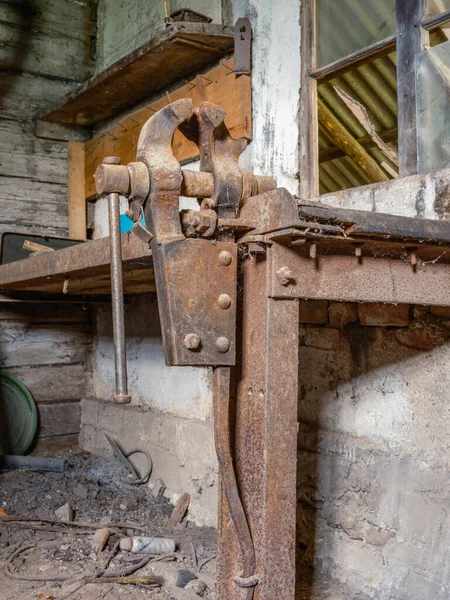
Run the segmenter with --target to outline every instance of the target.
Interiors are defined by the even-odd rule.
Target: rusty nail
[[[287,266],[282,266],[276,273],[281,285],[286,287],[290,284],[295,284],[295,278],[290,270]]]
[[[231,305],[231,301],[232,303],[231,297],[227,294],[220,294],[218,298],[218,304],[220,308],[225,310],[228,309]]]
[[[105,157],[102,162],[105,164],[119,165],[121,164],[121,160],[119,157],[113,156],[107,156],[109,157]]]
[[[219,255],[218,260],[220,265],[224,266],[228,266],[231,264],[232,260],[232,256],[230,252],[226,251],[222,251]]]
[[[309,247],[309,252],[310,258],[315,259],[317,254],[317,247],[316,243],[311,243]]]
[[[199,349],[201,341],[199,336],[194,333],[190,333],[185,336],[184,340],[184,344],[187,349],[191,350],[195,350]]]
[[[218,351],[222,353],[226,353],[229,349],[230,345],[230,341],[225,337],[218,337],[215,344]]]

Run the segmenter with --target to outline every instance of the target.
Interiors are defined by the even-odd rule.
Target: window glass
[[[417,54],[415,59],[416,69],[417,132],[419,172],[424,173],[450,167],[450,100],[449,93],[450,71],[450,42],[448,41],[426,51]]]
[[[395,0],[316,0],[316,13],[317,67],[324,66],[395,34]]]
[[[388,55],[369,60],[363,64],[341,73],[318,85],[319,155],[319,181],[321,194],[363,185],[396,177],[398,172],[396,55],[394,51]]]
[[[426,10],[425,18],[436,16],[446,11],[450,10],[450,0],[428,0],[427,11]]]

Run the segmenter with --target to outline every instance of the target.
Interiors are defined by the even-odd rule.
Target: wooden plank
[[[426,0],[396,0],[397,68],[398,127],[399,169],[399,176],[401,177],[418,173],[416,113],[415,66],[415,55],[423,50],[425,45],[429,44],[429,34],[420,26],[426,7]]]
[[[158,90],[163,89],[171,83],[223,56],[233,48],[233,28],[224,28],[220,25],[184,22],[172,24],[145,44],[114,64],[103,72],[88,81],[76,92],[67,97],[63,104],[45,114],[45,120],[80,125],[90,125],[107,118],[120,110],[129,108]]]
[[[11,72],[4,72],[1,74],[2,86],[0,109],[0,118],[4,118],[19,121],[26,121],[36,118],[69,93],[79,88],[79,84],[64,81],[49,79],[43,81],[42,77],[25,74],[19,74]]]
[[[44,228],[49,236],[51,230],[59,230],[63,235],[67,235],[67,227],[68,223],[67,214],[67,205],[65,206],[60,202],[36,201],[33,197],[32,191],[30,190],[28,200],[16,200],[14,196],[14,192],[6,198],[4,190],[0,190],[0,203],[2,207],[0,214],[0,227],[5,231],[10,231],[14,230],[26,232],[29,228],[34,233],[35,228]],[[20,187],[25,191],[31,182],[26,179],[15,179],[15,186]],[[3,177],[1,183],[3,187]]]
[[[323,149],[319,151],[319,162],[321,163],[345,156],[346,154],[336,146],[331,146],[333,147]],[[379,132],[379,134],[385,143],[396,141],[397,142],[398,131],[396,127],[391,129]],[[369,134],[354,139],[365,149],[372,148],[376,145]]]
[[[75,142],[73,141],[68,143],[68,214],[69,236],[74,239],[86,239],[87,232],[86,229],[86,213],[85,190],[85,148],[83,142]]]
[[[56,403],[62,401],[78,400],[88,395],[89,381],[90,375],[86,369],[86,365],[81,363],[75,364],[62,364],[46,366],[10,368],[2,371],[8,373],[18,378],[30,391],[34,399],[37,403]]]
[[[46,365],[60,363],[83,363],[87,359],[91,342],[91,336],[87,327],[82,324],[55,324],[51,325],[45,324],[37,324],[30,326],[30,324],[10,323],[7,328],[0,331],[0,368],[4,369],[14,367],[36,365]]]
[[[49,122],[37,119],[35,126],[35,136],[39,138],[63,141],[75,141],[84,142],[88,140],[92,137],[90,128]]]
[[[79,432],[81,419],[81,407],[79,402],[68,402],[61,404],[39,405],[38,409],[39,415],[39,424],[38,437],[44,437],[73,434]]]
[[[49,284],[55,283],[59,285],[58,292],[62,288],[65,278],[70,277],[71,281],[79,278],[86,279],[109,275],[110,263],[109,238],[102,238],[97,240],[87,242],[53,252],[33,256],[27,259],[0,266],[0,290],[6,290],[21,289],[25,286]],[[132,234],[122,234],[122,252],[125,274],[133,267],[145,271],[152,271],[145,266],[151,266],[151,252],[147,244]]]
[[[89,311],[84,307],[79,305],[61,304],[56,305],[45,302],[35,302],[31,303],[10,301],[10,302],[0,303],[0,323],[39,323],[43,324],[62,323],[76,323],[87,324],[89,317]]]
[[[354,161],[373,182],[388,180],[388,177],[378,164],[357,141],[322,100],[318,100],[318,117],[320,123],[339,148],[354,160]],[[307,197],[301,196],[302,199]]]
[[[67,144],[63,142],[36,139],[33,134],[32,127],[24,123],[0,118],[0,176],[28,178],[33,181],[56,183],[67,185]],[[30,199],[30,195],[26,191],[26,186],[17,185],[17,193],[24,198]]]
[[[306,199],[316,196],[319,192],[318,130],[317,99],[317,82],[309,75],[316,65],[315,16],[315,0],[305,0],[301,5],[301,49],[302,65],[300,99],[300,135],[299,140],[300,162],[299,168],[300,172],[300,197]]]
[[[222,106],[228,112],[225,122],[234,138],[252,139],[251,77],[247,75],[236,76],[233,71],[234,60],[230,59],[201,75],[197,75],[186,84],[170,93],[170,102],[183,98],[191,98],[196,107],[205,100]],[[107,132],[87,142],[85,146],[86,150],[86,199],[96,196],[95,184],[93,177],[96,169],[106,155],[120,155],[123,164],[136,160],[136,148],[141,128],[151,115],[170,103],[165,93],[162,97],[147,106],[132,113],[110,128]],[[181,163],[199,157],[199,151],[195,144],[187,140],[178,129],[174,134],[173,145],[174,154]]]
[[[0,4],[0,63],[3,69],[16,69],[43,76],[60,77],[82,82],[93,75],[94,63],[90,56],[91,36],[95,35],[95,25],[91,20],[91,8],[86,4],[64,0],[39,0],[39,2],[22,2],[3,0]]]

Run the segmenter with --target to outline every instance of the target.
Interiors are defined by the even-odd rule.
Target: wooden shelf
[[[110,295],[110,261],[109,238],[103,238],[59,250],[32,254],[29,258],[0,266],[0,293],[14,292],[41,293],[56,295],[60,294],[69,301],[71,296],[90,295],[88,296]],[[155,286],[151,252],[147,244],[129,233],[123,233],[122,238],[122,251],[125,294],[155,292]],[[66,292],[63,296],[63,288]]]
[[[73,125],[90,126],[109,117],[119,111],[132,107],[155,92],[182,78],[228,53],[233,49],[234,39],[234,28],[218,25],[185,22],[172,24],[148,42],[114,64],[102,73],[90,79],[77,90],[66,97],[62,104],[42,116],[42,120]]]

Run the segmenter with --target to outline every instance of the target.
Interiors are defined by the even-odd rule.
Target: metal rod
[[[131,402],[131,397],[128,393],[125,332],[124,315],[123,277],[121,244],[120,225],[120,201],[118,193],[109,193],[108,198],[109,230],[110,236],[110,261],[113,329],[115,360],[115,371],[116,393],[113,399],[115,403],[124,404]]]
[[[0,469],[30,469],[40,471],[64,472],[67,468],[68,464],[66,460],[61,458],[27,456],[11,455],[0,456]]]

